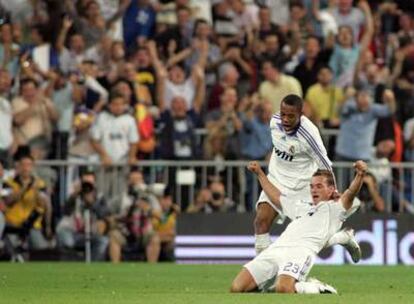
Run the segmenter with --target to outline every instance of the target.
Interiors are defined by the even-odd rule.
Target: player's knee
[[[239,280],[234,280],[232,283],[232,284],[230,288],[230,292],[233,293],[241,293],[246,291],[243,285],[239,282],[237,281]]]
[[[270,229],[270,226],[266,220],[262,218],[256,217],[254,221],[255,233],[257,234],[261,234],[268,233]]]
[[[295,293],[295,289],[294,285],[290,284],[287,284],[283,282],[277,282],[275,288],[277,293]]]
[[[275,217],[275,213],[273,209],[271,210],[267,210],[272,207],[269,206],[269,208],[264,206],[260,207],[262,205],[266,205],[264,204],[260,204],[254,221],[255,230],[256,234],[260,234],[269,232],[272,223]]]

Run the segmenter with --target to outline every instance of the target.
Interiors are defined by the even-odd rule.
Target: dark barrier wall
[[[243,263],[253,258],[255,254],[254,249],[253,214],[232,214],[184,214],[180,216],[178,223],[176,245],[176,257],[178,262],[185,263]],[[397,264],[414,265],[414,216],[410,215],[383,216],[379,215],[354,215],[344,225],[354,228],[356,232],[356,238],[361,246],[363,257],[359,265],[393,265]],[[335,246],[323,250],[316,263],[339,265],[352,262],[342,246]],[[274,240],[282,232],[287,222],[282,225],[274,225],[271,233]]]

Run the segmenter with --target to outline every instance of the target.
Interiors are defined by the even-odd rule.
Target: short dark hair
[[[335,186],[335,182],[334,179],[333,174],[330,170],[322,169],[318,169],[313,175],[313,177],[320,176],[325,177],[327,182],[328,186]]]
[[[17,160],[19,162],[21,162],[23,160],[28,159],[32,161],[33,162],[34,162],[34,158],[29,154],[22,154],[22,156],[21,154]]]
[[[191,14],[192,11],[190,7],[186,5],[182,5],[184,6],[180,6],[176,8],[176,12],[178,12],[184,10]]]
[[[82,64],[93,65],[97,65],[97,62],[95,60],[91,59],[84,59],[82,62]]]
[[[298,7],[302,9],[306,8],[305,7],[304,4],[300,1],[291,1],[289,8],[292,9],[294,7]]]
[[[136,166],[132,166],[130,169],[129,173],[127,174],[136,173],[141,173],[142,175],[142,169],[141,171],[140,167]]]
[[[263,68],[264,65],[268,63],[269,64],[275,69],[279,71],[281,70],[281,68],[279,64],[275,62],[270,57],[264,56],[264,57],[261,62],[261,67]],[[273,35],[276,36],[278,35]]]
[[[79,176],[81,180],[84,176],[94,176],[96,179],[96,174],[94,169],[91,167],[86,167],[84,166],[80,168],[80,171]]]
[[[31,30],[37,31],[37,32],[44,41],[47,41],[48,36],[50,36],[50,31],[45,25],[41,24],[38,23],[31,26]]]
[[[21,88],[26,85],[32,83],[37,89],[39,85],[37,81],[33,78],[26,77],[28,78],[24,78],[20,80],[20,88]]]
[[[172,68],[177,67],[184,71],[185,73],[186,71],[186,70],[183,62],[180,62],[176,63],[168,67],[168,71],[170,71]]]
[[[172,190],[171,186],[166,186],[164,189],[163,193],[163,197],[165,197],[172,196]]]
[[[109,96],[108,103],[109,104],[111,104],[115,99],[120,98],[121,98],[125,101],[126,101],[124,96],[120,93],[115,91],[111,91]]]
[[[299,96],[295,94],[289,94],[282,99],[281,103],[283,103],[287,105],[296,107],[297,109],[301,111],[303,107],[303,99]]]
[[[316,40],[320,45],[321,43],[321,38],[316,35],[312,34],[310,35],[306,38],[306,41],[312,40]]]
[[[326,69],[330,71],[332,74],[333,72],[332,68],[328,65],[324,65],[326,64],[322,65],[318,68],[318,73],[322,72],[320,71]]]

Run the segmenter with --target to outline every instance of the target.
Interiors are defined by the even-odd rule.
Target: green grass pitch
[[[401,266],[391,267],[315,266],[310,275],[336,286],[340,295],[301,295],[255,294],[228,294],[229,284],[240,269],[239,265],[192,265],[128,263],[114,265],[107,263],[97,263],[88,265],[80,263],[34,263],[18,264],[0,263],[0,304],[23,303],[158,303],[193,303],[197,304],[208,303],[218,304],[225,303],[369,303],[414,303],[414,268]]]

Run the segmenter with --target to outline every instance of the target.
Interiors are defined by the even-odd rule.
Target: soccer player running
[[[320,135],[317,128],[306,116],[302,115],[303,101],[299,96],[292,94],[284,97],[281,103],[280,113],[273,115],[270,124],[272,140],[274,147],[268,167],[268,177],[271,183],[286,195],[292,198],[290,205],[281,210],[277,208],[264,191],[262,191],[256,204],[256,216],[254,221],[255,235],[255,247],[257,255],[271,244],[269,232],[273,221],[279,215],[288,217],[293,220],[307,212],[309,208],[307,202],[311,201],[309,183],[313,173],[319,168],[328,170],[332,172],[331,162],[328,157]],[[343,245],[349,252],[354,262],[359,262],[361,252],[358,244],[354,239],[353,230],[342,230],[333,235],[327,242],[327,247],[337,244]]]
[[[367,170],[367,164],[362,161],[357,161],[354,165],[356,172],[354,179],[347,190],[340,196],[339,200],[333,200],[335,189],[334,178],[331,171],[319,169],[314,173],[311,179],[310,190],[312,207],[306,213],[290,223],[278,239],[251,261],[247,263],[234,280],[231,287],[231,292],[244,292],[253,291],[268,283],[272,278],[276,277],[274,291],[281,293],[337,293],[333,287],[316,280],[305,280],[313,265],[315,257],[324,247],[327,241],[331,237],[339,230],[343,223],[352,213],[351,207],[354,199],[361,187]],[[289,209],[292,202],[290,197],[285,195],[279,188],[274,186],[266,176],[257,162],[251,162],[248,169],[255,173],[264,191],[274,206],[281,210]]]

